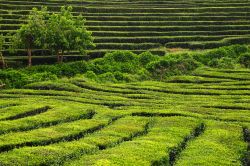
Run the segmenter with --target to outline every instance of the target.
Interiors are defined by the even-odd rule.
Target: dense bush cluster
[[[244,67],[246,67],[248,66],[244,63],[250,63],[246,61],[245,61],[243,57],[244,55],[244,57],[247,56],[243,54],[248,54],[249,50],[249,49],[247,46],[243,45],[233,45],[231,46],[226,46],[211,50],[204,52],[198,53],[194,53],[193,55],[194,59],[195,59],[205,65],[207,65],[211,67],[222,68],[234,68],[239,64],[240,64]]]
[[[117,51],[108,53],[102,58],[95,59],[88,62],[84,61],[80,61],[68,63],[52,65],[41,65],[19,70],[9,69],[0,71],[1,84],[5,84],[6,87],[15,88],[21,87],[29,83],[50,80],[56,80],[57,78],[70,77],[80,74],[84,74],[84,77],[99,82],[125,82],[138,81],[152,79],[164,81],[168,76],[188,74],[200,66],[205,65],[210,67],[223,68],[234,68],[238,66],[250,68],[250,52],[247,46],[241,45],[231,45],[233,46],[222,47],[206,51],[200,52],[175,53],[166,55],[161,57],[153,54],[150,52],[145,52],[138,55],[129,51]]]
[[[163,78],[170,75],[174,75],[185,74],[197,68],[199,65],[197,61],[193,59],[193,57],[186,53],[185,54],[181,54],[173,55],[166,56],[156,61],[154,61],[150,62],[147,66],[147,70],[150,71],[155,78],[159,78],[160,76],[160,80],[165,79]]]

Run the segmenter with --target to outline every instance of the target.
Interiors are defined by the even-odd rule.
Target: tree
[[[78,17],[73,17],[72,12],[73,8],[71,6],[65,7],[64,5],[61,9],[60,13],[54,13],[50,16],[47,24],[46,45],[47,48],[52,49],[52,51],[56,52],[57,58],[58,63],[61,63],[63,60],[63,56],[65,51],[75,50],[79,50],[82,54],[86,54],[86,50],[91,47],[94,47],[93,41],[93,37],[91,36],[91,32],[87,31],[87,30],[84,25],[85,21],[81,15],[77,16]]]
[[[2,54],[3,47],[5,40],[4,36],[2,35],[0,35],[0,52],[1,64],[2,68],[5,68],[6,66],[5,59],[4,61],[3,52]]]
[[[27,20],[27,24],[23,24],[21,27],[12,38],[12,49],[15,50],[18,48],[22,48],[27,50],[28,60],[28,66],[32,66],[32,49],[40,47],[44,45],[45,40],[46,28],[46,24],[45,20],[47,16],[47,8],[45,7],[41,7],[43,8],[39,11],[37,8],[33,8],[29,15]]]

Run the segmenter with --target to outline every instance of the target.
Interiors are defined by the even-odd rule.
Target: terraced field
[[[41,0],[37,1],[21,0],[0,0],[0,17],[4,18],[0,21],[1,33],[5,34],[12,32],[19,28],[21,24],[25,22],[24,16],[34,7],[39,7],[42,5],[46,5],[50,11],[58,11],[62,5],[73,5],[75,14],[81,13],[87,20],[86,24],[89,30],[92,31],[95,38],[96,50],[91,50],[89,54],[93,57],[97,57],[102,56],[105,52],[115,50],[131,50],[137,53],[149,50],[158,54],[165,54],[165,47],[176,48],[176,47],[196,49],[213,48],[225,45],[236,44],[242,43],[246,44],[250,42],[250,0],[204,0],[134,0],[69,0]],[[36,50],[35,55],[48,55],[47,52]],[[68,55],[79,55],[78,51],[71,51]],[[23,59],[19,55],[19,58],[15,57],[9,57],[8,60],[19,59]],[[26,56],[25,51],[21,51],[17,54]],[[7,42],[6,47],[10,44]]]
[[[210,70],[195,71],[191,76],[173,76],[166,82],[149,81],[123,84],[99,84],[79,78],[64,79],[54,82],[43,82],[26,85],[24,89],[6,89],[0,91],[0,165],[106,165],[188,165],[231,165],[249,165],[250,127],[250,69],[232,70]]]

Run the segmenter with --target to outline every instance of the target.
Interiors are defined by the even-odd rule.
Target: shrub
[[[160,78],[160,80],[164,79],[164,77],[172,75],[185,74],[195,69],[199,66],[198,62],[192,58],[193,57],[188,54],[179,54],[175,55],[171,55],[167,56],[160,60],[151,62],[147,66],[147,70],[154,76],[152,77]]]
[[[206,58],[206,54],[205,53],[201,53],[195,52],[196,53],[192,53],[192,57],[197,61],[203,64],[208,64],[208,58]]]
[[[92,71],[87,71],[84,75],[85,77],[91,79],[92,80],[96,80],[97,82],[98,78],[97,75]]]
[[[239,58],[239,63],[243,65],[244,67],[249,68],[250,68],[250,53],[244,53],[246,54],[242,54]]]
[[[147,80],[151,79],[150,78],[150,72],[144,68],[140,69],[142,70],[139,70],[137,74],[140,81]]]
[[[1,72],[0,70],[0,74],[1,82],[5,84],[6,86],[4,87],[9,88],[19,88],[30,82],[28,75],[25,74],[19,71],[13,70],[2,70]]]
[[[119,72],[115,72],[114,75],[117,81],[120,82],[131,82],[141,80],[142,75],[134,74],[123,73]],[[144,78],[143,80],[145,80]]]
[[[116,52],[108,53],[102,58],[96,59],[91,62],[89,66],[89,70],[91,70],[95,72],[97,74],[102,74],[107,72],[111,72],[112,73],[118,71],[119,71],[123,73],[136,73],[139,67],[139,63],[138,56],[135,54],[129,51],[114,51]]]
[[[208,66],[213,67],[218,67],[219,63],[218,59],[213,59],[208,62]]]
[[[37,65],[39,66],[34,66],[27,68],[26,68],[23,70],[22,71],[28,74],[36,73],[49,72],[54,74],[58,76],[62,75],[61,74],[60,69],[57,65]]]
[[[246,53],[248,51],[248,47],[245,45],[233,45],[229,47],[233,47],[232,48],[238,56],[241,54]]]
[[[234,69],[236,65],[236,60],[232,58],[226,57],[222,57],[224,58],[219,59],[219,66],[217,67],[222,68]]]
[[[96,58],[98,59],[95,59],[89,63],[88,68],[90,71],[94,71],[93,72],[98,74],[105,73],[105,71],[111,70],[109,65],[105,65],[105,61],[101,58]]]
[[[103,74],[102,74],[98,76],[99,80],[99,81],[104,82],[114,82],[112,83],[116,82],[117,82],[117,81],[114,75],[112,74],[114,73],[108,72]]]
[[[226,46],[215,49],[202,53],[196,53],[193,55],[194,59],[195,59],[200,62],[206,65],[208,65],[214,67],[218,67],[218,64],[215,63],[219,63],[219,59],[226,57],[236,59],[242,54],[247,52],[248,50],[247,46],[243,45],[233,45],[231,46]],[[224,60],[226,60],[225,58]]]
[[[162,60],[154,61],[148,64],[146,68],[147,68],[147,69],[153,76],[153,77],[157,78],[159,75],[160,79],[161,80],[162,80],[164,76],[165,76],[169,69],[171,64],[170,63],[169,61],[165,59],[160,59]]]
[[[28,74],[34,73],[38,73],[47,72],[55,74],[58,77],[66,76],[70,77],[75,75],[77,74],[84,73],[88,70],[88,66],[87,62],[83,61],[78,61],[74,62],[61,64],[51,65],[42,65],[34,66],[27,68],[23,69],[22,71]]]
[[[214,50],[212,50],[210,51],[205,54],[205,58],[207,59],[206,62],[207,64],[210,60],[215,59],[219,59],[225,56],[227,56],[227,51],[223,48],[222,47]]]
[[[114,73],[115,79],[118,81],[124,81],[125,79],[125,75],[119,71],[118,71]]]
[[[199,63],[189,54],[186,53],[182,54],[177,54],[179,55],[174,57],[177,58],[176,61],[176,63],[174,67],[175,68],[179,71],[184,74],[195,69],[199,66]]]
[[[122,62],[122,63],[134,61],[137,59],[137,55],[130,51],[115,51],[111,53],[107,53],[104,58],[106,60],[110,60],[112,62]]]
[[[222,47],[222,50],[223,48],[226,52],[227,53],[223,56],[226,57],[235,58],[240,54],[237,54],[233,47]]]
[[[158,60],[160,58],[156,55],[153,55],[151,52],[147,51],[148,52],[144,52],[139,55],[139,61],[142,66],[145,66],[151,62],[154,61]]]
[[[226,57],[224,57],[220,59],[213,59],[209,62],[209,66],[213,67],[222,68],[226,68],[231,69],[235,68],[236,64],[236,61],[232,58]]]
[[[88,67],[86,62],[84,61],[76,61],[78,62],[67,63],[61,64],[57,66],[61,69],[61,75],[64,76],[73,76],[77,74],[85,73],[86,72]]]
[[[57,80],[57,76],[56,75],[49,72],[45,72],[41,73],[38,73],[31,75],[31,82],[38,82],[52,80]]]

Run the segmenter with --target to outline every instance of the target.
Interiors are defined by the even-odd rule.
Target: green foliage
[[[47,29],[45,21],[45,19],[47,15],[47,8],[43,7],[39,11],[37,8],[33,8],[29,15],[27,19],[27,24],[23,24],[19,30],[18,29],[16,33],[12,38],[12,46],[11,44],[12,49],[22,48],[27,49],[31,49],[40,47],[44,44],[45,38],[44,34],[46,34],[46,29]]]
[[[2,52],[4,43],[5,39],[4,41],[4,37],[1,33],[0,38],[0,52]]]
[[[217,47],[237,43],[250,44],[249,0],[238,1],[234,0],[208,0],[204,1],[198,0],[181,1],[165,0],[116,0],[112,1],[88,0],[68,0],[64,1],[56,0],[45,1],[25,0],[1,0],[0,7],[0,17],[5,17],[0,22],[0,34],[15,31],[25,20],[20,19],[30,11],[32,6],[43,4],[49,5],[49,10],[59,17],[54,17],[50,32],[44,33],[46,39],[50,37],[63,46],[63,50],[56,50],[48,44],[34,47],[44,47],[60,54],[78,54],[78,49],[84,55],[87,48],[81,35],[85,26],[94,31],[93,35],[96,36],[97,49],[88,54],[90,58],[101,57],[110,50],[130,50],[137,55],[128,52],[110,53],[110,57],[96,60],[85,61],[63,64],[38,66],[16,70],[18,74],[9,70],[2,70],[7,76],[0,75],[0,87],[5,83],[3,79],[8,80],[6,85],[15,84],[16,78],[20,75],[25,76],[20,85],[21,89],[0,89],[0,165],[6,166],[19,165],[50,165],[54,166],[65,165],[101,165],[106,166],[111,165],[162,166],[160,165],[191,166],[195,165],[230,166],[250,165],[250,111],[250,69],[239,67],[249,67],[249,51],[246,46],[233,46],[210,50],[184,53],[165,53],[164,44],[175,48],[168,51],[184,51],[177,47],[196,49],[211,49]],[[68,3],[74,5],[74,10],[64,7],[64,15],[60,10],[60,4]],[[153,55],[149,52],[140,54],[145,50],[151,50],[156,53],[159,49],[164,53],[161,57]],[[71,17],[70,12],[77,16],[80,12],[89,20],[85,23],[81,17]],[[23,57],[10,57],[6,60],[18,66],[13,59],[19,59],[23,62]],[[76,29],[72,28],[71,18],[77,21],[80,26]],[[43,52],[46,56],[50,51],[39,50],[32,51],[37,55]],[[52,56],[44,61],[51,63],[54,57]],[[16,55],[20,55],[26,50],[18,50]],[[159,68],[167,71],[161,75]],[[70,36],[69,27],[75,33]],[[4,46],[9,44],[8,35]],[[41,61],[42,57],[36,57],[36,61]],[[66,60],[75,59],[75,55]],[[14,77],[13,82],[8,79]],[[72,48],[72,53],[67,51]],[[162,81],[156,81],[161,77]],[[68,42],[69,37],[73,40]]]
[[[97,76],[93,71],[87,71],[84,75],[85,77],[90,79],[93,80],[98,81],[98,77]]]
[[[45,65],[35,66],[23,69],[18,71],[19,70],[1,70],[0,73],[0,77],[3,83],[6,84],[6,88],[19,88],[29,83],[36,82],[51,80],[56,80],[57,78],[64,77],[71,77],[77,74],[84,73],[87,71],[87,63],[84,61],[80,61],[76,62],[73,62],[65,64],[49,65]]]
[[[129,51],[114,51],[116,52],[108,53],[102,58],[97,59],[92,61],[89,67],[89,69],[93,71],[97,74],[102,74],[108,72],[114,72],[119,71],[123,73],[133,73],[135,74],[139,67],[139,63],[138,56],[135,54]]]
[[[214,165],[219,162],[225,165],[240,165],[243,154],[247,151],[247,142],[243,141],[242,125],[249,126],[249,105],[246,98],[247,91],[239,89],[249,89],[249,81],[240,81],[235,78],[245,78],[249,73],[248,69],[234,70],[214,70],[206,68],[199,72],[208,76],[178,76],[178,80],[189,80],[189,83],[172,83],[149,81],[119,84],[103,84],[85,81],[79,78],[75,79],[64,79],[31,84],[22,89],[15,89],[1,90],[0,107],[1,111],[0,118],[0,135],[1,165],[25,165],[28,159],[30,165],[92,165],[100,163],[108,163],[103,161],[108,161],[112,164],[121,165],[167,165],[175,160],[177,165],[203,165],[205,161]],[[4,118],[21,116],[26,117],[13,120],[4,120]],[[205,124],[205,132],[201,134],[201,124]],[[44,112],[38,112],[43,107],[50,108]],[[89,110],[95,110],[96,114],[92,117]],[[218,80],[218,76],[226,77]],[[29,114],[33,111],[37,114]]]
[[[59,13],[48,14],[47,8],[43,7],[40,11],[36,8],[33,8],[29,15],[27,20],[27,24],[23,24],[21,27],[12,38],[11,50],[15,50],[18,48],[23,48],[28,50],[28,55],[29,53],[31,57],[31,49],[38,48],[46,48],[54,52],[58,55],[58,62],[62,62],[63,58],[62,56],[65,50],[79,50],[82,54],[86,54],[86,50],[95,46],[93,43],[93,37],[91,36],[91,32],[87,31],[85,24],[84,26],[85,21],[82,16],[73,17],[72,10],[74,9],[70,6],[67,7],[63,6]]]
[[[243,54],[239,57],[239,61],[241,65],[242,64],[244,67],[249,68],[250,68],[250,52]]]
[[[22,71],[26,73],[37,74],[35,73],[49,72],[54,74],[58,76],[61,76],[61,72],[59,67],[57,66],[59,65],[39,65],[35,66],[31,66],[33,67],[23,69]]]
[[[35,66],[28,68],[23,69],[23,72],[28,73],[26,74],[31,73],[35,74],[36,73],[45,72],[52,73],[58,77],[64,77],[62,76],[71,77],[77,74],[82,74],[86,72],[88,67],[87,62],[83,61],[78,61],[76,62],[72,62],[65,64],[47,65],[43,65]]]
[[[27,75],[20,71],[14,70],[0,70],[0,77],[1,82],[2,82],[6,85],[5,88],[19,88],[23,86],[28,83],[29,83],[29,79],[28,75]]]
[[[224,123],[215,121],[207,121],[207,130],[199,137],[188,145],[182,153],[181,157],[178,160],[176,164],[178,166],[201,165],[205,163],[208,165],[242,165],[241,161],[241,155],[246,146],[242,139],[242,127],[237,125],[229,125],[228,123]],[[192,160],[189,159],[192,158]]]
[[[41,72],[43,73],[38,73],[31,75],[31,80],[29,81],[34,82],[39,82],[51,80],[54,81],[52,80],[56,80],[58,79],[56,75],[49,72]]]
[[[117,51],[108,53],[102,58],[95,59],[88,62],[84,61],[80,61],[68,63],[52,65],[41,65],[23,69],[19,71],[27,76],[29,81],[24,82],[23,85],[30,82],[34,82],[45,79],[46,80],[52,80],[63,77],[72,77],[78,74],[84,74],[85,77],[98,82],[128,82],[148,80],[155,79],[165,81],[169,76],[189,74],[200,66],[205,65],[217,68],[232,69],[240,66],[239,63],[246,67],[249,67],[249,58],[248,49],[246,46],[236,45],[224,47],[203,52],[197,52],[179,53],[171,54],[160,57],[149,52],[145,52],[138,55],[129,51]],[[33,74],[42,73],[33,79]],[[7,81],[3,81],[5,82],[10,83]]]
[[[227,55],[227,51],[223,48],[219,48],[214,50],[209,51],[206,55],[206,58],[211,59],[219,59]]]
[[[212,59],[208,64],[209,66],[218,68],[233,69],[235,68],[236,64],[236,60],[232,58],[227,57],[223,57],[219,59]]]
[[[23,24],[19,30],[17,30],[16,34],[12,36],[10,50],[14,51],[21,48],[26,49],[28,54],[28,65],[31,66],[32,64],[31,55],[32,57],[32,49],[37,48],[41,48],[45,44],[46,36],[45,36],[47,28],[46,24],[45,19],[47,15],[47,8],[43,7],[40,11],[36,8],[33,8],[29,15],[27,20],[27,24]]]
[[[249,51],[248,47],[246,45],[242,45],[236,44],[238,45],[232,45],[231,47],[234,51],[237,57],[237,55],[240,55],[247,52],[248,51]],[[229,46],[228,48],[230,48]]]
[[[65,7],[64,5],[61,9],[60,13],[54,13],[50,16],[47,24],[46,45],[47,48],[51,49],[57,53],[62,52],[62,55],[65,50],[79,50],[82,54],[86,54],[87,49],[95,46],[93,43],[93,37],[91,36],[91,32],[87,31],[86,27],[84,25],[85,21],[82,16],[78,16],[77,18],[74,18],[72,12],[73,8],[71,6]],[[62,62],[62,57],[61,60]]]
[[[148,52],[144,52],[138,55],[139,57],[139,62],[144,66],[145,66],[150,63],[150,62],[155,61],[159,59],[159,56],[153,55],[151,52],[147,51]]]
[[[71,77],[77,74],[78,73],[82,72],[81,71],[79,72],[76,67],[75,69],[73,65],[63,64],[62,64],[58,66],[60,71],[60,75],[63,76]]]
[[[140,69],[137,73],[138,77],[138,79],[136,79],[141,81],[144,80],[150,80],[151,79],[151,75],[149,71],[145,68]]]
[[[5,42],[5,38],[1,33],[0,35],[0,66],[1,68],[5,68],[6,66],[2,51],[3,51]]]
[[[117,81],[113,73],[109,72],[103,74],[100,74],[98,77],[100,82],[113,82],[113,83],[117,82]]]
[[[49,72],[44,72],[32,74],[27,74],[23,72],[15,70],[1,70],[0,73],[1,82],[5,84],[6,86],[6,88],[20,88],[29,83],[36,82],[38,82],[50,80],[56,80],[57,78],[57,76],[56,75]]]
[[[195,69],[199,66],[198,62],[192,58],[193,57],[188,54],[178,54],[176,55],[172,54],[174,55],[169,55],[157,61],[154,61],[150,63],[147,65],[147,70],[156,78],[160,78],[158,79],[162,80],[167,76],[182,74],[186,74],[191,71]]]
[[[247,46],[243,45],[234,45],[230,46],[222,47],[208,51],[201,53],[194,53],[193,56],[196,60],[204,64],[212,67],[225,68],[234,68],[237,62],[237,61],[241,55],[249,51]]]

